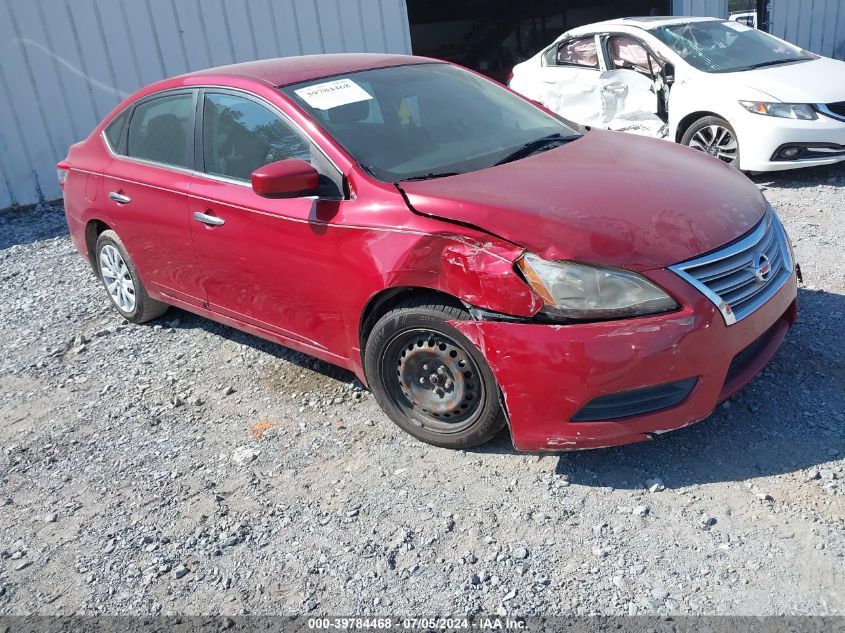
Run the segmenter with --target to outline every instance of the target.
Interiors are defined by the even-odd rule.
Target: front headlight
[[[544,300],[546,313],[552,316],[576,319],[600,319],[634,317],[666,312],[677,309],[679,305],[662,290],[640,275],[626,270],[593,266],[567,261],[547,261],[532,253],[526,253],[516,262],[531,287]]]
[[[812,105],[806,104],[773,103],[763,102],[740,101],[739,103],[750,112],[757,114],[782,118],[808,120],[813,120],[817,119],[817,115]]]

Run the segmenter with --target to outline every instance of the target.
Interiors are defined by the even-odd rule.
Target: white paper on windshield
[[[326,110],[341,106],[372,99],[373,97],[369,94],[359,85],[349,78],[320,83],[308,87],[295,90],[296,94],[310,106],[320,110]]]

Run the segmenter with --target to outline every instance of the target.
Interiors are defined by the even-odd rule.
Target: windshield
[[[474,171],[492,166],[529,144],[548,137],[568,139],[580,136],[573,128],[494,83],[459,68],[444,63],[426,63],[369,70],[286,86],[280,89],[301,107],[320,125],[369,173],[382,181],[391,182],[413,178],[430,178]],[[551,147],[553,143],[547,142],[537,144],[536,152]]]
[[[734,72],[791,62],[809,60],[814,58],[800,49],[779,40],[763,32],[736,22],[726,21],[706,21],[674,25],[662,26],[649,31],[695,68],[707,72]]]

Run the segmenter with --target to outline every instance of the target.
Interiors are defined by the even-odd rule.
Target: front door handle
[[[225,224],[225,220],[202,212],[196,211],[198,212],[194,212],[193,216],[195,220],[207,225],[212,226],[221,226]]]
[[[108,197],[119,204],[127,204],[131,202],[131,198],[125,195],[121,194],[117,192],[110,192]]]

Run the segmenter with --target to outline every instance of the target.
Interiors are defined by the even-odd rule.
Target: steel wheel
[[[733,131],[721,125],[711,124],[703,127],[694,133],[688,144],[692,148],[702,151],[723,161],[732,165],[736,163],[738,152],[738,143]]]
[[[99,268],[108,293],[118,308],[125,313],[132,313],[136,306],[136,289],[129,269],[120,252],[113,245],[107,244],[99,251]]]
[[[485,398],[485,388],[479,368],[469,353],[458,343],[444,334],[422,329],[403,331],[392,339],[385,348],[383,364],[395,368],[395,380],[389,380],[385,386],[392,401],[420,427],[443,433],[458,432],[472,425],[478,416]]]
[[[471,314],[456,300],[436,293],[421,293],[406,297],[375,321],[368,333],[364,348],[364,368],[368,384],[380,406],[396,425],[409,434],[432,445],[455,449],[467,449],[482,444],[497,435],[506,424],[496,380],[482,353],[453,323],[472,320]]]

